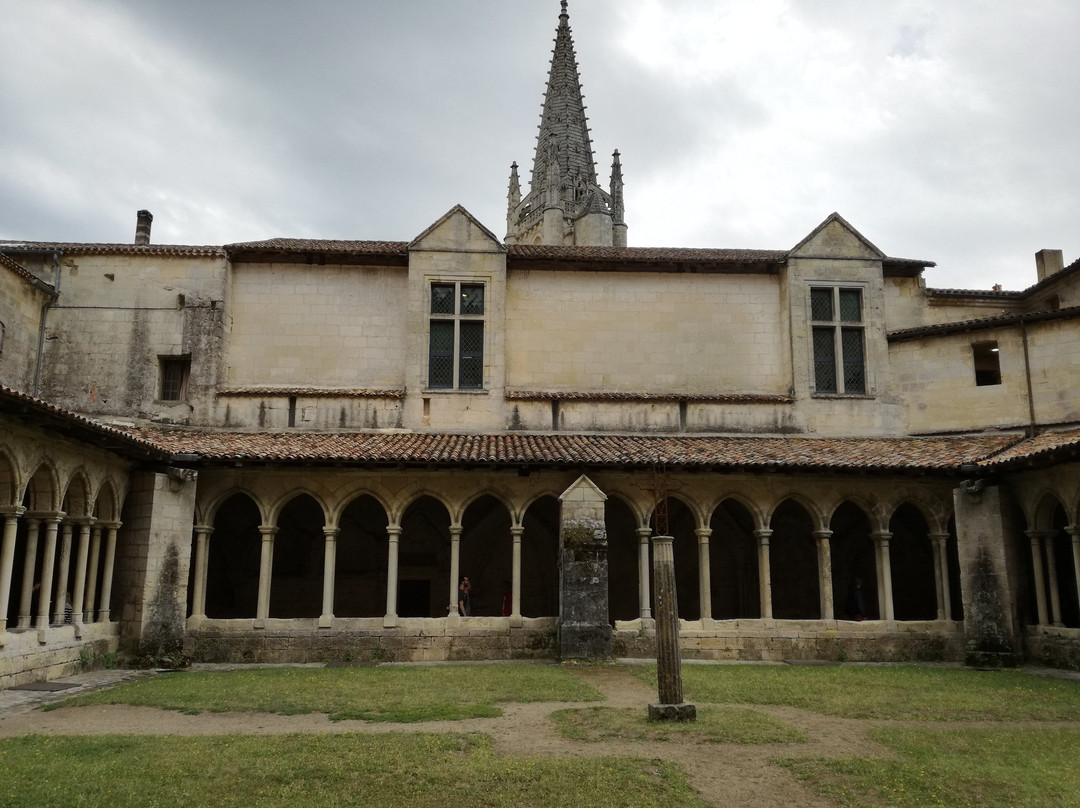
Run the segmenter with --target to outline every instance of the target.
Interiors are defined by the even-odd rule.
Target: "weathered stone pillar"
[[[92,519],[87,519],[79,522],[79,537],[74,578],[74,589],[72,601],[73,609],[72,621],[76,628],[76,637],[80,636],[83,619],[84,598],[87,570]]]
[[[71,520],[64,520],[61,529],[56,578],[56,591],[53,604],[53,614],[52,623],[57,624],[63,624],[66,604],[71,600],[67,597],[70,575],[70,561],[73,529],[74,525]]]
[[[100,524],[95,524],[92,528],[91,533],[90,556],[89,560],[84,612],[84,622],[95,622],[95,603],[97,591],[98,573],[100,560],[101,534],[102,528]]]
[[[639,610],[641,619],[648,620],[652,618],[650,584],[650,554],[649,549],[652,530],[648,527],[640,527],[636,530],[639,540]]]
[[[512,595],[511,610],[511,626],[522,626],[522,618],[520,604],[521,578],[521,555],[524,526],[514,524],[511,528],[512,542],[512,574],[511,591]]]
[[[106,539],[105,552],[103,561],[102,578],[102,588],[99,601],[98,622],[109,622],[111,613],[111,602],[116,550],[117,534],[121,524],[120,522],[105,523]],[[205,590],[204,588],[203,608],[205,611]]]
[[[817,551],[820,601],[820,620],[833,620],[835,616],[834,611],[834,599],[832,581],[831,558],[831,550],[830,539],[832,534],[832,530],[821,530],[813,532],[817,545]]]
[[[319,623],[319,628],[330,628],[334,617],[333,610],[335,577],[336,573],[336,539],[339,532],[339,528],[324,527],[324,567],[322,605],[322,611]]]
[[[612,632],[609,621],[607,541],[604,511],[605,494],[583,474],[561,495],[560,554],[560,602],[559,653],[563,659],[581,658],[594,659],[610,658],[612,651]]]
[[[460,543],[463,527],[459,524],[451,524],[450,529],[451,540],[449,596],[447,614],[458,616],[458,591],[461,577],[460,562]]]
[[[673,538],[669,536],[657,536],[652,539],[653,551],[653,572],[655,591],[654,603],[655,607],[658,689],[658,703],[648,705],[648,715],[650,721],[692,721],[696,719],[696,706],[685,702],[683,696],[679,622],[673,548]]]
[[[1056,535],[1055,531],[1044,531],[1043,536],[1043,545],[1046,556],[1046,563],[1050,600],[1050,614],[1051,624],[1059,627],[1063,625],[1061,618],[1060,590],[1057,572],[1055,547]]]
[[[700,617],[702,621],[712,620],[711,603],[711,579],[710,556],[710,538],[713,531],[709,528],[698,528],[694,530],[698,540],[699,558],[699,591]]]
[[[37,516],[27,517],[27,537],[23,567],[22,582],[18,620],[18,628],[25,629],[30,627],[32,606],[33,589],[36,565],[37,549],[41,520]]]
[[[770,538],[773,530],[763,529],[752,532],[758,541],[758,556],[760,607],[761,619],[772,620],[770,550]]]
[[[278,528],[274,526],[263,525],[258,528],[261,536],[260,574],[255,628],[265,628],[266,622],[269,616],[270,593],[272,581],[273,555],[273,546],[274,538]]]
[[[937,606],[937,620],[951,620],[951,595],[949,579],[947,547],[949,533],[931,533],[929,537],[932,542],[934,553],[934,560]]]
[[[1020,533],[998,485],[984,485],[980,487],[965,486],[954,489],[954,506],[964,608],[964,626],[967,660],[970,665],[1013,665],[1021,643],[1016,597],[1021,585],[1019,564],[1014,562],[1019,550],[1011,542]]]
[[[17,535],[18,519],[24,509],[20,507],[13,510],[8,510],[1,512],[4,519],[2,544],[0,544],[0,636],[6,631],[8,610],[10,602],[10,591],[13,574],[14,552]]]
[[[1078,602],[1080,602],[1080,528],[1074,526],[1070,526],[1065,529],[1071,535],[1074,567],[1074,583],[1076,587]]]
[[[393,627],[397,625],[398,616],[397,611],[397,601],[399,566],[399,545],[402,529],[400,525],[391,524],[387,526],[388,542],[387,598],[386,611],[384,618],[384,627]]]
[[[1029,537],[1037,608],[1038,625],[1049,625],[1047,610],[1047,605],[1043,564],[1043,535],[1041,531],[1029,530],[1024,533]]]
[[[880,619],[887,621],[894,621],[894,610],[892,588],[890,543],[893,534],[888,531],[879,531],[872,534],[876,547]]]
[[[195,571],[193,585],[192,610],[192,618],[198,620],[204,620],[206,616],[206,590],[208,578],[208,558],[210,537],[213,532],[213,527],[208,525],[196,525],[194,529],[195,535]]]
[[[37,629],[42,632],[49,626],[52,600],[52,591],[56,554],[56,542],[58,529],[61,519],[61,515],[52,515],[43,520],[45,538],[42,557],[42,566],[38,599],[37,622]],[[39,635],[43,642],[45,635]]]

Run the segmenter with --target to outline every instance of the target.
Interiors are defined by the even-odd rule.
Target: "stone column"
[[[1080,527],[1070,526],[1065,529],[1070,534],[1072,541],[1073,559],[1074,567],[1074,581],[1077,591],[1078,602],[1080,602]]]
[[[1055,551],[1056,531],[1044,531],[1043,536],[1044,540],[1043,544],[1046,556],[1046,569],[1049,588],[1051,615],[1051,624],[1058,627],[1063,625],[1061,618],[1060,591],[1056,565],[1056,555]]]
[[[582,475],[561,495],[560,554],[560,595],[559,652],[562,658],[607,659],[612,655],[613,637],[609,619],[607,540],[604,512],[605,494],[586,476]]]
[[[397,625],[397,601],[399,566],[398,558],[399,554],[399,543],[402,530],[401,525],[391,524],[387,526],[388,542],[387,598],[386,611],[384,618],[384,627],[393,627]]]
[[[653,569],[654,573],[658,688],[658,703],[648,705],[648,716],[651,721],[691,721],[696,719],[696,706],[684,703],[681,670],[681,656],[679,634],[679,623],[673,549],[673,538],[669,536],[657,536],[652,539],[653,547]]]
[[[102,528],[100,524],[96,524],[92,527],[91,536],[89,565],[87,571],[87,580],[84,613],[84,622],[95,622],[95,616],[94,608],[97,591],[98,574],[100,559],[101,535]]]
[[[522,618],[520,604],[521,578],[521,555],[524,526],[514,524],[511,528],[512,542],[512,585],[511,624],[519,627],[522,623]]]
[[[758,541],[758,554],[760,605],[761,619],[772,620],[771,585],[770,550],[770,539],[773,531],[769,529],[754,530],[753,534]]]
[[[319,623],[320,628],[330,628],[334,617],[333,610],[336,569],[336,540],[340,529],[324,526],[323,530],[325,539],[324,548],[324,572],[323,581],[322,612]]]
[[[834,620],[835,616],[832,580],[830,539],[832,534],[832,530],[821,530],[813,532],[817,545],[818,574],[819,576],[820,620]]]
[[[879,531],[872,534],[877,552],[877,565],[880,619],[891,621],[895,620],[892,593],[891,558],[889,544],[893,534],[888,531]]]
[[[61,519],[60,515],[54,515],[44,519],[44,541],[37,615],[37,628],[42,631],[49,627],[52,599],[52,592],[56,554],[56,542],[58,529]],[[40,635],[43,642],[45,636]]]
[[[70,560],[74,523],[68,519],[62,523],[56,580],[56,594],[54,599],[52,623],[57,624],[63,624],[66,604],[71,602],[67,596],[70,576]]]
[[[937,602],[937,619],[946,621],[951,620],[951,592],[949,578],[947,546],[949,533],[931,533],[929,537],[933,544]]]
[[[1030,540],[1033,574],[1035,586],[1035,594],[1037,606],[1038,625],[1049,625],[1046,600],[1045,581],[1043,567],[1043,543],[1041,531],[1029,530],[1024,532]]]
[[[451,524],[450,529],[451,540],[450,571],[450,586],[448,615],[458,615],[458,588],[461,576],[460,563],[460,541],[463,530],[461,525]]]
[[[264,628],[269,615],[270,593],[272,581],[273,551],[273,543],[278,527],[264,525],[259,527],[261,538],[260,574],[255,628]]]
[[[206,590],[208,578],[208,557],[210,537],[214,527],[206,525],[195,525],[194,529],[195,535],[195,569],[193,585],[192,610],[192,618],[201,620],[206,618]]]
[[[698,528],[694,530],[698,540],[699,558],[699,588],[700,617],[703,621],[712,620],[711,601],[710,538],[713,531],[709,528]]]
[[[72,622],[76,627],[76,636],[80,636],[83,619],[84,598],[89,550],[92,518],[79,522],[79,538],[74,579],[74,591],[72,600],[73,608]]]
[[[2,544],[0,544],[0,639],[6,631],[8,610],[10,602],[10,590],[13,573],[14,554],[17,535],[18,519],[24,509],[20,507],[15,509],[2,512],[4,522]]]
[[[102,588],[99,600],[98,618],[99,622],[110,622],[111,596],[115,563],[117,535],[121,523],[117,522],[105,524],[106,542],[102,573]]]
[[[649,548],[652,531],[650,527],[640,527],[636,530],[639,540],[639,594],[640,618],[644,620],[652,619],[651,606]]]
[[[18,621],[18,628],[25,629],[30,627],[34,581],[36,565],[37,549],[41,520],[37,517],[27,517],[27,537],[23,568]]]

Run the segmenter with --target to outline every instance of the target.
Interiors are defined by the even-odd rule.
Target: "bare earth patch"
[[[579,703],[505,704],[502,717],[458,721],[393,724],[330,720],[325,714],[281,715],[261,713],[205,713],[193,715],[142,707],[112,705],[25,711],[0,718],[0,738],[27,735],[81,735],[114,734],[177,735],[323,733],[481,732],[492,737],[499,752],[526,757],[623,756],[672,761],[683,769],[704,801],[715,806],[750,806],[765,808],[796,805],[825,808],[836,804],[810,792],[788,771],[769,762],[776,757],[807,757],[886,756],[891,752],[869,740],[867,730],[880,726],[894,726],[910,722],[856,720],[825,716],[790,707],[754,707],[807,734],[809,743],[745,745],[703,743],[699,738],[675,736],[664,742],[574,742],[557,734],[548,716],[556,710],[582,707]],[[605,695],[604,707],[646,709],[648,702],[656,700],[656,691],[631,675],[624,667],[584,666],[569,670]]]

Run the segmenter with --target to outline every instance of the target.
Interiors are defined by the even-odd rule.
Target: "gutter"
[[[39,397],[40,387],[40,379],[43,361],[43,357],[48,310],[55,305],[60,293],[61,264],[60,259],[63,254],[59,251],[53,251],[52,256],[55,267],[54,281],[52,289],[40,281],[32,282],[35,287],[40,289],[49,295],[49,299],[42,306],[40,319],[38,347],[32,391],[33,397]]]

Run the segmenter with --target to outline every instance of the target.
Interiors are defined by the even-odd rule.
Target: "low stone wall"
[[[1025,649],[1028,663],[1068,670],[1080,670],[1080,629],[1075,629],[1045,626],[1028,628],[1025,638]]]
[[[37,681],[57,679],[74,674],[90,666],[105,665],[106,656],[117,651],[119,643],[119,624],[111,623],[88,624],[82,627],[82,637],[76,637],[75,627],[70,625],[48,627],[41,632],[36,629],[9,631],[3,635],[3,645],[0,649],[0,688],[8,688]]]

